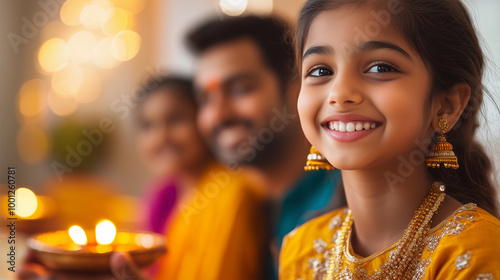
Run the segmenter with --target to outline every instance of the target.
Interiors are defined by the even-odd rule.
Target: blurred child
[[[145,201],[146,215],[146,229],[160,233],[165,232],[167,223],[178,200],[190,190],[194,188],[197,182],[211,160],[211,156],[199,135],[196,125],[196,106],[191,81],[183,78],[173,77],[152,78],[148,84],[144,85],[141,92],[145,97],[138,109],[138,148],[143,161],[156,176],[156,180],[148,191]]]

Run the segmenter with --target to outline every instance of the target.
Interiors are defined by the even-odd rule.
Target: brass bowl
[[[110,245],[82,246],[74,244],[66,231],[57,231],[34,235],[28,241],[28,247],[34,251],[37,258],[44,266],[52,270],[98,272],[110,272],[110,257],[114,251],[128,252],[137,266],[141,268],[151,265],[156,261],[166,252],[165,245],[165,240],[163,236],[159,234],[147,232],[119,232],[116,237],[128,235],[128,238],[121,242],[117,237]],[[141,243],[141,239],[146,241]]]

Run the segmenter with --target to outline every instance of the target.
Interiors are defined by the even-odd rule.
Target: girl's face
[[[159,89],[150,93],[147,99],[141,104],[140,115],[139,150],[144,161],[153,172],[158,175],[165,175],[196,167],[206,156],[207,152],[198,133],[196,125],[196,110],[194,106],[175,92],[168,92],[170,89]]]
[[[298,106],[299,114],[303,130],[308,139],[336,168],[347,170],[371,168],[396,162],[400,156],[404,156],[422,146],[422,141],[432,136],[429,96],[431,85],[430,75],[423,62],[419,57],[397,33],[390,29],[390,23],[376,20],[378,10],[347,6],[339,9],[323,11],[316,16],[311,25],[305,41],[302,64],[302,83]]]

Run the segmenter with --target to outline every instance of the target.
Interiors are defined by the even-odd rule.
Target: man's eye
[[[255,86],[256,85],[248,84],[237,84],[230,86],[228,90],[231,96],[239,96],[244,95],[254,90]]]
[[[140,129],[144,131],[147,131],[151,129],[152,127],[152,123],[148,121],[141,121],[140,124]]]
[[[196,97],[196,101],[199,107],[202,107],[208,104],[210,100],[209,101],[209,97],[205,94],[201,94],[197,96]]]
[[[380,73],[393,72],[397,72],[397,70],[393,67],[389,65],[385,64],[377,64],[370,68],[367,72],[370,73]]]
[[[329,76],[333,75],[333,71],[330,70],[325,68],[315,68],[310,71],[307,76],[318,77],[325,76]]]

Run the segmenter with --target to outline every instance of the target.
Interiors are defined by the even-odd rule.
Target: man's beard
[[[244,120],[240,119],[225,123],[216,128],[211,146],[212,150],[219,160],[232,166],[236,165],[245,166],[251,166],[259,168],[265,168],[271,165],[280,163],[286,152],[294,152],[290,148],[290,144],[296,137],[300,137],[301,133],[299,124],[294,122],[290,123],[284,127],[283,131],[274,131],[267,127],[256,129],[254,123],[248,120]],[[223,149],[217,146],[216,139],[221,130],[234,125],[244,125],[250,132],[248,138],[233,149]]]

